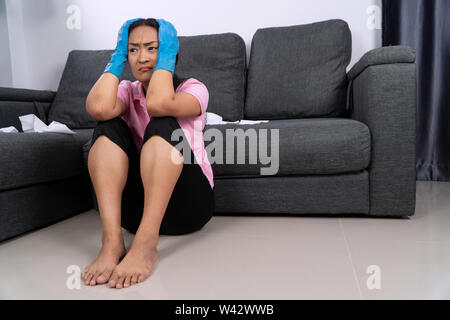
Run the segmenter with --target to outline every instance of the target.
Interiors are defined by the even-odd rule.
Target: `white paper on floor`
[[[235,124],[239,125],[254,124],[265,122],[267,122],[270,120],[248,120],[232,121],[223,121],[223,118],[219,115],[210,112],[206,112],[206,124],[210,125],[225,124]]]
[[[75,134],[77,133],[69,129],[66,125],[56,121],[52,121],[48,126],[40,119],[36,115],[32,114],[26,114],[28,115],[19,116],[19,119],[21,122],[23,133],[38,132],[38,133],[45,132],[54,132],[68,134]],[[9,126],[11,127],[0,128],[1,133],[2,132],[10,133],[15,132],[20,132],[13,126]]]

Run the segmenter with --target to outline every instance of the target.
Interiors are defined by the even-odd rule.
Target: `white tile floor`
[[[160,255],[151,276],[142,283],[123,289],[111,289],[106,285],[86,286],[81,282],[80,288],[69,289],[67,283],[71,275],[65,271],[72,264],[82,269],[96,257],[101,243],[101,223],[98,213],[92,210],[45,228],[0,243],[0,298],[9,299],[243,299],[450,299],[450,183],[417,181],[416,214],[406,219],[355,217],[288,217],[216,216],[199,232],[181,236],[161,236],[158,247]],[[369,289],[367,282],[375,277],[366,270],[371,265],[379,266],[379,288]],[[133,235],[125,232],[127,248],[131,245]]]

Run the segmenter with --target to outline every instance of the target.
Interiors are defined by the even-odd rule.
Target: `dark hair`
[[[152,18],[148,18],[146,19],[142,19],[134,21],[129,27],[128,30],[128,37],[133,29],[140,26],[149,26],[155,28],[159,33],[159,24],[156,19]],[[179,84],[189,78],[181,78],[176,74],[174,69],[173,77],[174,83],[174,90],[175,88],[175,91]],[[177,52],[175,66],[176,66],[178,62],[178,58],[179,54]]]

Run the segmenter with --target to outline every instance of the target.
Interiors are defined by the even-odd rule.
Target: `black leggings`
[[[174,188],[160,227],[159,234],[176,235],[190,233],[201,229],[212,217],[215,206],[214,192],[198,164],[194,162],[193,151],[189,148],[191,159],[190,163],[184,162],[182,170]],[[122,203],[121,226],[130,232],[135,234],[139,226],[143,213],[144,197],[144,190],[140,173],[140,154],[133,139],[130,128],[122,118],[118,117],[107,121],[99,121],[93,133],[89,149],[100,135],[104,135],[120,147],[127,154],[129,161],[129,168],[127,180],[122,196]],[[180,142],[170,140],[173,130],[181,128],[174,117],[167,116],[165,117],[152,117],[146,128],[143,140],[143,144],[154,134],[159,135],[175,147]],[[181,151],[179,145],[177,149]]]

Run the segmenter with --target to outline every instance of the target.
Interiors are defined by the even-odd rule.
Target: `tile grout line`
[[[346,238],[344,229],[342,224],[342,220],[343,219],[339,218],[339,223],[342,234],[344,238],[344,241],[346,246],[348,257],[349,258],[353,273],[354,277],[357,287],[360,297],[360,299],[363,299],[362,293],[360,288],[358,279],[354,265],[351,254],[348,242]]]

